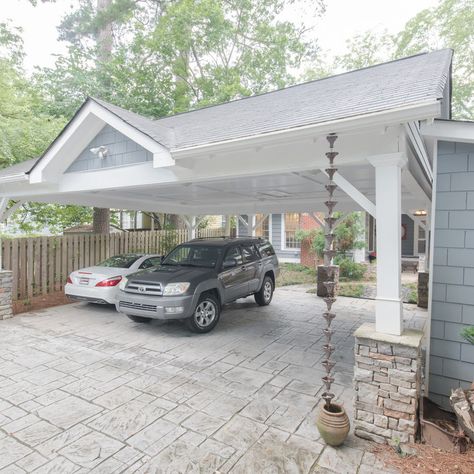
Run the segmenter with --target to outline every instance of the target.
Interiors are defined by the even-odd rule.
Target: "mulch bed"
[[[423,444],[410,444],[402,447],[403,454],[398,454],[393,447],[386,445],[373,445],[372,452],[388,467],[392,467],[404,474],[470,474],[474,473],[474,446],[471,444],[466,453],[460,454],[454,454]]]
[[[13,302],[13,314],[18,314],[47,308],[60,305],[69,304],[75,302],[65,296],[64,291],[59,291],[50,294],[44,295],[35,296],[29,300],[21,300]]]

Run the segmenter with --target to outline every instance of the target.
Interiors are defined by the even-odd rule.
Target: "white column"
[[[191,239],[195,239],[196,237],[197,232],[197,227],[196,216],[192,216],[190,220],[190,229]]]
[[[231,234],[231,215],[226,215],[225,218],[225,230],[224,232],[225,236],[230,236]]]
[[[371,157],[369,161],[375,168],[376,190],[376,217],[377,285],[376,308],[376,332],[397,335],[401,335],[403,331],[403,311],[401,293],[401,170],[408,162],[403,152]]]
[[[255,223],[256,225],[256,215],[254,214],[250,214],[249,213],[247,223],[248,221],[248,234],[246,234],[253,237],[256,233]]]

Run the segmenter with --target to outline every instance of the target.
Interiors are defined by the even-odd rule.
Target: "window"
[[[152,257],[143,261],[139,268],[141,269],[145,269],[157,266],[161,264],[161,257]]]
[[[276,254],[271,244],[269,243],[265,243],[261,245],[260,244],[259,249],[260,253],[262,257],[268,257]]]
[[[285,248],[292,249],[296,249],[300,248],[300,242],[296,238],[296,233],[299,227],[299,213],[289,213],[284,215],[284,229],[285,233],[284,237],[285,241]]]
[[[243,258],[244,263],[250,263],[258,260],[259,258],[257,251],[254,245],[252,244],[246,244],[242,246],[242,250]]]
[[[225,258],[225,260],[229,260],[234,259],[237,261],[237,265],[241,265],[243,263],[240,248],[236,246],[235,246],[228,249]]]
[[[222,254],[222,248],[216,246],[196,245],[190,245],[184,244],[177,247],[169,253],[162,263],[164,265],[172,265],[191,266],[211,268],[215,267],[219,258]]]
[[[421,226],[419,226],[418,233],[418,254],[422,254],[426,253],[426,236],[425,229]]]
[[[116,268],[130,268],[132,264],[136,262],[143,255],[127,254],[123,255],[119,255],[111,257],[104,261],[98,264],[97,266]]]
[[[259,223],[256,228],[255,231],[255,236],[260,237],[266,240],[270,240],[270,219],[268,214],[264,219],[264,214],[256,214],[256,223]]]

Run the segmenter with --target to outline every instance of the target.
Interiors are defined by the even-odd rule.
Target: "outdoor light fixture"
[[[419,217],[423,217],[427,216],[427,211],[425,210],[418,210],[414,211],[413,215]]]
[[[104,146],[98,146],[100,147],[91,148],[90,151],[92,153],[95,155],[97,155],[100,159],[104,159],[108,154],[108,148]]]

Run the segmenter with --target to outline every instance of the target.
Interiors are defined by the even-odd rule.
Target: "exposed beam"
[[[263,216],[259,219],[257,220],[256,218],[255,222],[253,226],[253,230],[256,230],[264,221],[269,215],[270,214],[263,214]]]
[[[21,207],[25,202],[26,201],[20,200],[16,202],[9,208],[5,210],[1,219],[3,221],[4,221],[10,218],[13,213]]]
[[[336,172],[333,178],[334,181],[343,192],[344,192],[369,214],[375,217],[376,213],[376,206],[363,194],[358,190],[338,172]],[[320,170],[327,176],[328,176],[324,168]]]

